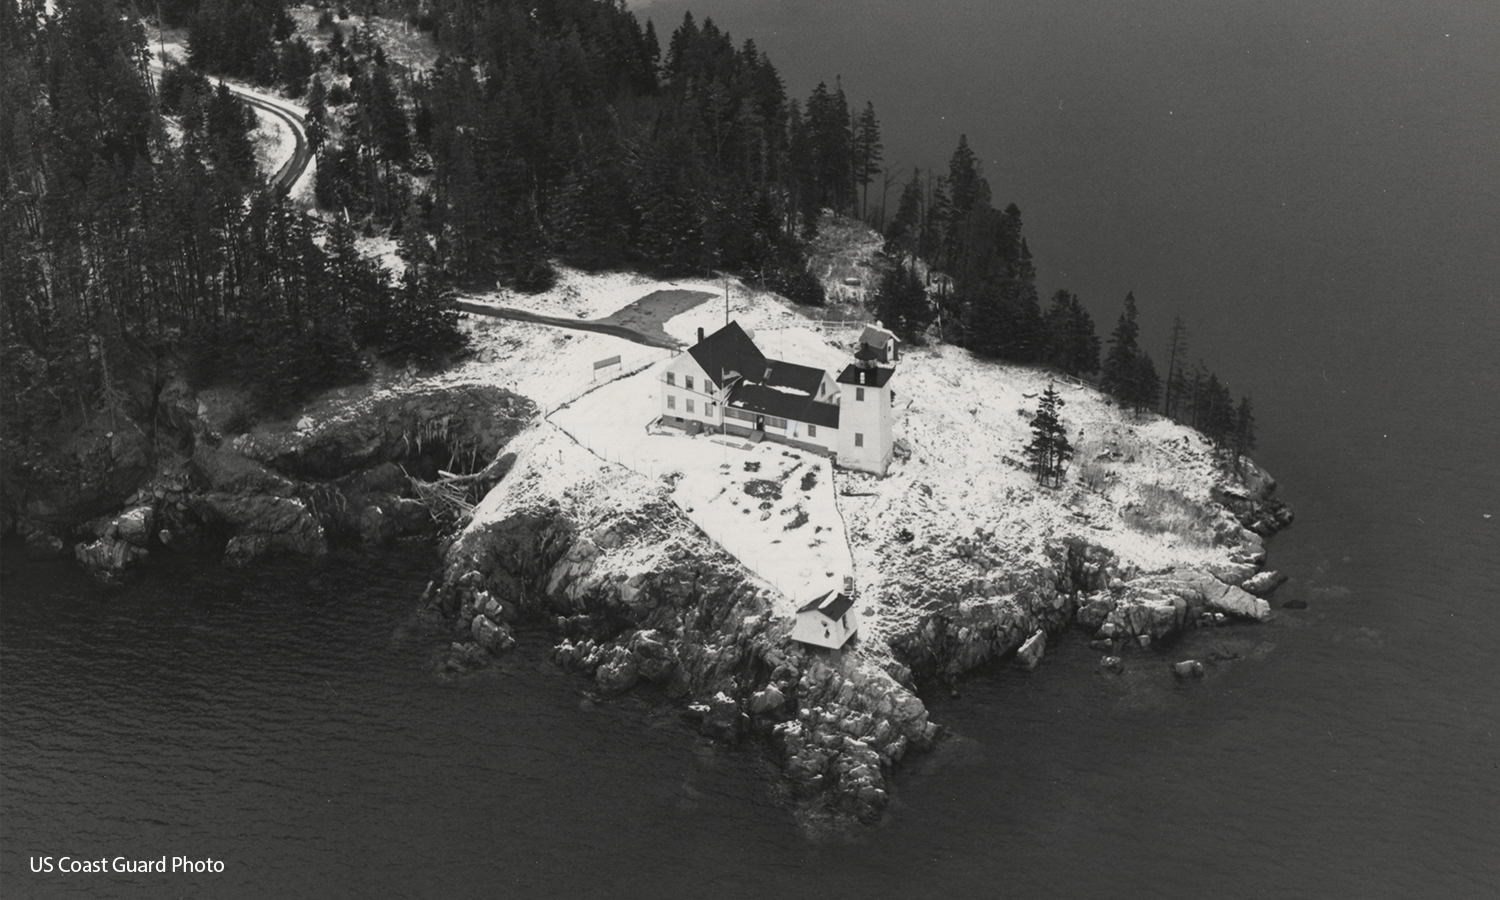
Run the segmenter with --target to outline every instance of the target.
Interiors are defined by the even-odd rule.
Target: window
[[[826,385],[821,383],[820,382],[819,391],[819,398],[825,395],[826,389]]]
[[[690,391],[694,389],[694,377],[690,375],[685,377],[685,388]]]
[[[856,388],[855,397],[855,401],[863,401],[865,398],[865,392],[864,388]]]
[[[705,414],[711,417],[715,415],[716,411],[716,404],[711,402],[706,404],[705,410]]]
[[[695,411],[695,401],[692,399],[686,399],[686,412],[692,415]]]
[[[815,425],[809,424],[807,427],[807,433],[809,437],[817,437],[817,429]]]
[[[676,378],[674,372],[666,372],[666,381],[667,385],[672,386],[676,386]]]
[[[855,433],[854,439],[854,443],[856,447],[864,447],[863,434],[861,433]]]
[[[675,395],[669,394],[667,396],[667,409],[676,409],[676,399]]]

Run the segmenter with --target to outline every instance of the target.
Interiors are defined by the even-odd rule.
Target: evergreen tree
[[[372,146],[376,149],[383,160],[396,163],[406,162],[410,157],[410,147],[408,121],[387,69],[380,66],[372,66],[368,78],[362,82],[360,101],[361,113],[368,119]]]
[[[1236,424],[1234,405],[1228,386],[1220,381],[1215,374],[1209,373],[1199,395],[1197,422],[1196,426],[1212,443],[1217,451],[1223,454],[1232,446]]]
[[[209,155],[220,172],[248,182],[256,176],[256,164],[251,136],[257,124],[254,114],[249,108],[234,98],[227,86],[221,83],[207,104],[205,112],[205,133]]]
[[[988,186],[981,175],[977,158],[968,145],[966,135],[961,135],[957,146],[950,159],[947,185],[949,200],[948,213],[942,224],[941,263],[957,276],[965,267],[970,234],[974,229],[974,218],[988,209],[991,197]]]
[[[1098,371],[1100,344],[1092,318],[1077,296],[1060,288],[1053,296],[1049,308],[1043,318],[1043,329],[1045,336],[1043,362],[1073,375],[1084,376]]]
[[[883,156],[879,125],[872,102],[868,102],[856,121],[854,137],[854,170],[855,182],[861,187],[860,218],[868,218],[868,186],[879,172]]]
[[[1131,402],[1132,387],[1138,370],[1136,360],[1139,355],[1137,342],[1138,332],[1136,303],[1132,293],[1128,293],[1124,305],[1124,309],[1110,340],[1110,348],[1102,367],[1100,385],[1101,389],[1113,396],[1123,404]]]
[[[933,321],[934,311],[920,279],[913,270],[898,261],[895,266],[884,273],[875,295],[874,302],[876,313],[881,322],[902,340],[910,344],[919,343],[923,332]]]
[[[922,229],[922,206],[923,192],[920,169],[914,168],[911,176],[901,193],[896,214],[892,219],[885,233],[885,251],[889,254],[896,254],[913,263],[919,254]]]
[[[1040,486],[1056,488],[1060,487],[1064,478],[1066,464],[1072,457],[1074,452],[1058,413],[1065,403],[1050,383],[1039,402],[1038,409],[1030,423],[1034,439],[1024,448],[1024,453],[1029,462]]]
[[[1244,477],[1246,457],[1257,445],[1252,401],[1249,396],[1243,396],[1236,411],[1233,443],[1234,463],[1234,471],[1242,478]]]
[[[326,110],[327,92],[320,76],[313,75],[308,95],[307,112],[305,119],[305,130],[309,147],[315,154],[320,149],[327,138]]]
[[[316,69],[313,51],[306,41],[299,37],[283,44],[276,70],[284,86],[288,96],[294,98],[300,97],[308,88],[308,81]]]
[[[936,177],[929,170],[927,174],[921,233],[918,242],[918,255],[930,262],[936,262],[942,246],[942,231],[951,214],[952,209],[946,178]]]
[[[1182,374],[1187,350],[1187,331],[1185,323],[1180,315],[1175,315],[1169,334],[1169,342],[1167,356],[1168,367],[1164,387],[1162,413],[1175,418],[1176,407],[1180,401],[1179,394],[1183,378]]]
[[[1154,409],[1159,401],[1162,389],[1160,378],[1150,354],[1140,353],[1135,360],[1131,382],[1128,387],[1127,401],[1138,417],[1145,410]]]

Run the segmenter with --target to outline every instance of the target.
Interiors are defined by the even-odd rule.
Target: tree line
[[[685,15],[662,49],[652,22],[606,0],[425,0],[402,7],[413,25],[431,32],[441,52],[430,72],[396,67],[365,28],[325,13],[319,50],[294,33],[283,0],[163,0],[163,18],[188,27],[192,68],[170,68],[156,85],[148,75],[143,32],[107,0],[63,0],[54,15],[28,1],[5,30],[3,270],[6,402],[39,415],[98,405],[113,358],[180,356],[203,377],[244,377],[271,403],[359,373],[369,355],[433,360],[462,343],[443,301],[451,284],[548,288],[555,260],[590,269],[633,267],[669,275],[732,270],[802,303],[823,303],[823,288],[807,269],[804,247],[824,211],[869,216],[869,190],[883,160],[874,104],[852,105],[837,79],[793,100],[771,61],[749,39],[737,44],[711,21]],[[927,329],[985,356],[1094,376],[1123,403],[1141,411],[1157,406],[1227,444],[1254,442],[1238,408],[1225,414],[1227,388],[1201,366],[1189,368],[1172,349],[1164,386],[1135,344],[1133,296],[1105,358],[1093,320],[1077,296],[1058,289],[1043,309],[1018,207],[997,208],[976,156],[962,137],[944,175],[913,170],[884,233],[892,264],[875,298],[881,318],[909,340]],[[306,98],[308,136],[317,158],[316,198],[330,224],[306,218],[266,191],[255,169],[248,112],[201,73],[234,74]],[[406,272],[399,280],[353,251],[355,229],[397,237]]]
[[[627,266],[671,274],[735,271],[802,303],[823,303],[823,288],[807,271],[804,244],[825,208],[848,216],[862,213],[882,159],[879,121],[871,103],[856,111],[839,82],[818,85],[803,102],[789,98],[775,65],[749,40],[738,43],[711,21],[686,14],[662,47],[652,21],[641,22],[621,4],[596,0],[434,0],[409,8],[409,23],[433,33],[440,55],[431,71],[396,70],[362,28],[326,16],[318,23],[329,39],[317,52],[279,26],[278,0],[204,0],[193,30],[193,64],[205,70],[236,74],[306,94],[318,146],[318,201],[397,233],[413,227],[430,237],[441,272],[456,285],[504,284],[522,290],[544,290],[555,279],[554,260],[592,270]],[[237,32],[252,48],[220,36],[224,8],[254,23]]]
[[[1038,298],[1030,249],[1022,232],[1021,212],[1013,203],[998,211],[975,154],[961,135],[945,176],[914,170],[902,190],[895,214],[885,228],[885,252],[890,261],[872,300],[877,316],[905,341],[918,341],[935,323],[941,339],[964,346],[979,355],[1021,364],[1042,365],[1083,379],[1097,375],[1100,388],[1136,415],[1154,410],[1200,430],[1236,472],[1255,443],[1253,406],[1248,396],[1234,404],[1228,387],[1201,362],[1187,365],[1186,324],[1175,317],[1167,351],[1167,373],[1164,381],[1149,353],[1139,347],[1136,299],[1129,292],[1105,353],[1093,319],[1076,294],[1059,288],[1043,310]],[[1056,460],[1049,457],[1047,479],[1056,480]]]
[[[1054,293],[1044,312],[1035,283],[1036,275],[1019,208],[1014,203],[997,210],[990,186],[966,137],[961,136],[943,177],[915,168],[901,192],[896,211],[884,230],[886,254],[895,261],[893,272],[877,291],[876,304],[911,339],[936,322],[941,339],[966,347],[980,355],[1019,363],[1049,365],[1075,376],[1089,376],[1098,371],[1100,344],[1092,318],[1077,297],[1064,289]],[[920,302],[916,288],[919,271],[925,272],[923,288],[933,295],[933,303]]]
[[[180,373],[199,385],[228,380],[246,386],[267,408],[298,399],[317,389],[361,377],[372,358],[429,363],[460,349],[463,341],[435,268],[416,245],[406,249],[408,265],[400,280],[356,251],[354,231],[340,219],[326,225],[291,208],[258,174],[250,134],[254,119],[229,93],[191,72],[170,70],[155,84],[146,65],[143,31],[108,0],[70,0],[50,14],[38,6],[5,23],[0,51],[0,177],[6,193],[0,220],[0,408],[4,418],[7,459],[25,458],[29,443],[53,437],[52,426],[125,416],[152,423],[165,381]]]

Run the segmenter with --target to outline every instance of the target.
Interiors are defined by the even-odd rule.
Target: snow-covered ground
[[[660,487],[702,530],[782,594],[783,612],[841,583],[852,571],[852,562],[834,494],[834,477],[828,459],[770,442],[758,446],[717,436],[690,437],[672,429],[647,430],[659,414],[661,372],[673,355],[612,336],[472,315],[465,321],[477,351],[471,360],[440,377],[453,382],[486,381],[532,398],[544,411],[570,400],[550,417],[551,423],[594,456],[594,464],[586,467],[589,481],[633,480],[633,473]],[[553,316],[601,319],[656,291],[699,290],[711,298],[663,323],[666,332],[689,345],[700,326],[711,332],[724,324],[724,280],[687,279],[669,282],[626,273],[590,274],[563,268],[556,286],[543,294],[485,293],[471,299]],[[847,351],[834,348],[784,300],[729,279],[730,316],[755,330],[768,355],[831,368],[847,358]],[[532,484],[527,491],[549,488],[551,480],[569,481],[565,451],[556,467],[548,459],[549,485]],[[476,521],[505,512],[498,495],[476,512]],[[620,355],[622,364],[595,371],[595,362]],[[601,460],[614,475],[603,477],[593,469]]]
[[[510,389],[535,401],[545,411],[587,389],[602,379],[669,356],[669,351],[654,349],[609,335],[560,329],[555,327],[470,315],[464,322],[476,351],[471,359],[437,377],[441,381],[453,383],[483,382]],[[593,363],[620,355],[623,365],[596,372]]]
[[[1090,388],[1054,382],[1045,372],[979,361],[957,347],[910,348],[901,360],[896,378],[896,435],[910,446],[910,459],[895,461],[886,479],[841,472],[851,495],[841,497],[860,584],[870,589],[879,612],[863,614],[871,633],[891,633],[909,624],[926,598],[1006,594],[1004,582],[976,583],[975,553],[1001,562],[1000,571],[1044,564],[1043,548],[1073,535],[1114,551],[1125,568],[1146,573],[1176,567],[1205,568],[1228,559],[1226,548],[1212,544],[1213,526],[1229,527],[1226,515],[1211,505],[1207,491],[1217,480],[1209,449],[1193,430],[1149,414],[1138,421]],[[1065,401],[1060,415],[1078,451],[1063,489],[1042,489],[1021,465],[1038,396],[1052,383]],[[1080,486],[1084,473],[1093,478],[1094,490]]]
[[[831,468],[828,460],[769,441],[756,446],[731,438],[647,428],[660,412],[659,378],[670,354],[610,336],[476,316],[466,320],[477,349],[475,358],[440,378],[498,384],[532,398],[546,411],[563,404],[521,447],[550,454],[539,472],[519,465],[520,483],[506,481],[476,514],[476,523],[504,516],[519,499],[591,493],[625,505],[670,498],[706,533],[782,594],[780,613],[855,574],[866,648],[912,623],[930,599],[1003,596],[1018,589],[1001,575],[1045,564],[1044,549],[1074,535],[1115,552],[1124,570],[1144,573],[1176,568],[1208,569],[1228,560],[1230,550],[1213,541],[1214,531],[1239,527],[1209,500],[1209,488],[1220,480],[1209,449],[1195,431],[1148,414],[1138,420],[1087,387],[1055,383],[1065,402],[1060,414],[1078,451],[1063,489],[1042,489],[1020,465],[1038,397],[1052,380],[1044,372],[975,360],[964,350],[947,346],[907,348],[895,375],[895,433],[911,454],[894,462],[886,479]],[[710,333],[724,323],[723,281],[656,281],[642,276],[565,271],[554,291],[530,297],[509,295],[503,303],[551,315],[602,318],[654,291],[687,288],[719,293],[664,323],[667,333],[690,345],[700,326]],[[785,301],[731,280],[730,315],[751,330],[767,355],[832,369],[848,361],[857,329],[811,322]],[[595,361],[621,355],[625,365],[594,372]]]
[[[767,441],[757,445],[728,436],[707,435],[689,436],[675,429],[646,427],[659,415],[661,374],[667,359],[637,374],[609,383],[552,414],[551,421],[602,458],[673,486],[669,496],[695,524],[755,573],[778,589],[784,601],[779,611],[791,615],[796,606],[842,584],[844,577],[852,573],[852,562],[834,495],[832,468],[826,457]]]
[[[421,31],[407,21],[379,16],[367,17],[351,11],[344,19],[335,18],[335,22],[348,42],[354,29],[359,28],[370,34],[383,50],[387,60],[413,72],[420,73],[431,70],[439,54],[433,35]],[[333,32],[317,30],[317,20],[326,9],[309,5],[288,7],[288,11],[296,26],[296,31],[315,51],[326,49]]]
[[[251,107],[256,115],[258,126],[253,139],[259,171],[269,176],[278,172],[294,156],[296,145],[295,136],[284,120],[272,113],[259,107]]]

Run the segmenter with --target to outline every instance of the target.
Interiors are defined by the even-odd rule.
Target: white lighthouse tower
[[[839,428],[838,463],[846,467],[884,476],[893,454],[891,381],[895,373],[896,339],[889,331],[867,327],[860,338],[854,362],[847,366],[836,379],[839,385]]]

